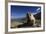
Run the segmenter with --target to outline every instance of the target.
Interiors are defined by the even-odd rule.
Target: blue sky
[[[31,12],[33,15],[36,14],[36,13],[41,11],[41,7],[37,6],[21,6],[11,5],[11,18],[20,18],[25,17],[27,12]]]

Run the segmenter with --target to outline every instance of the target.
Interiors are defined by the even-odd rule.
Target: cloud
[[[39,12],[40,8],[37,8],[35,13],[31,13],[34,15],[40,12],[40,10]]]
[[[32,13],[34,15],[38,13]]]
[[[39,11],[41,9],[39,8],[35,11]]]

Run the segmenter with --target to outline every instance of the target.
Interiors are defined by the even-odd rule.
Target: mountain
[[[41,19],[41,12],[40,12],[35,15],[33,16],[37,19]]]
[[[26,17],[23,17],[23,18],[11,19],[12,22],[16,21],[17,22],[24,23],[26,21]]]

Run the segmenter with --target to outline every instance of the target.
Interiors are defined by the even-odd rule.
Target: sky
[[[25,17],[27,12],[30,12],[34,15],[41,11],[41,7],[39,6],[23,6],[11,5],[11,17],[12,19],[17,18],[21,18]]]

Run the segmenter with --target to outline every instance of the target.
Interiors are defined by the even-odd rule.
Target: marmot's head
[[[32,15],[31,12],[28,12],[27,15],[27,17],[30,17]]]

